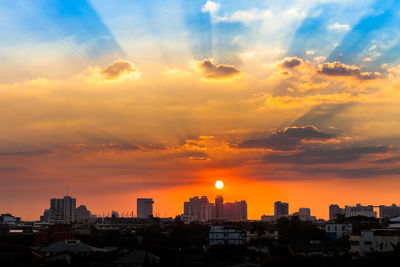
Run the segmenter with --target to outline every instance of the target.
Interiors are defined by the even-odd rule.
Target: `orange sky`
[[[394,33],[398,31],[400,6],[392,0],[378,5],[365,1],[312,0],[308,1],[255,1],[244,4],[239,1],[192,1],[181,5],[163,1],[126,1],[123,8],[111,1],[94,0],[73,2],[12,1],[0,6],[2,40],[0,44],[0,160],[0,212],[10,212],[25,219],[36,220],[49,205],[49,198],[65,196],[67,184],[72,196],[94,213],[136,211],[136,197],[151,197],[155,199],[155,210],[162,216],[173,216],[182,212],[183,202],[194,196],[207,195],[212,202],[216,194],[222,194],[226,201],[247,200],[249,219],[259,219],[262,214],[272,214],[274,200],[289,202],[291,214],[301,207],[309,207],[315,216],[327,219],[329,204],[400,204],[397,188],[400,182],[400,62],[397,57],[400,42]],[[225,181],[225,187],[220,193],[213,187],[217,178]],[[377,13],[388,17],[381,21]]]

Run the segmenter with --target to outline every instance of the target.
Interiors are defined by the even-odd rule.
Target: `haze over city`
[[[329,0],[285,1],[128,1],[124,0],[40,1],[3,1],[0,6],[2,36],[0,43],[0,213],[9,212],[26,220],[38,220],[51,199],[70,194],[96,214],[113,211],[130,212],[135,211],[137,198],[153,198],[155,215],[173,217],[183,213],[183,203],[194,196],[206,196],[212,201],[221,194],[226,202],[247,201],[247,219],[258,219],[265,214],[274,214],[274,202],[279,201],[290,203],[289,214],[307,206],[317,218],[329,219],[329,205],[389,205],[400,202],[398,195],[400,168],[399,138],[400,134],[400,61],[399,22],[400,3],[396,1],[347,1]],[[217,179],[224,183],[223,188],[214,187]]]

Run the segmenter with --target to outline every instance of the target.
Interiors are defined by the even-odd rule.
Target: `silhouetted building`
[[[299,208],[298,215],[300,219],[300,220],[305,221],[312,221],[316,220],[316,217],[315,216],[311,216],[311,212],[310,208]]]
[[[184,215],[190,220],[196,220],[204,222],[208,221],[215,218],[215,206],[214,204],[209,202],[208,198],[206,196],[202,196],[200,199],[197,195],[196,197],[191,198],[190,197],[189,202],[184,202]]]
[[[50,199],[50,209],[46,209],[43,216],[41,216],[40,220],[42,221],[55,222],[67,223],[71,223],[75,222],[76,200],[76,199],[69,196],[64,196],[64,198],[62,199],[55,199],[57,198]]]
[[[373,209],[375,208],[371,205],[367,206],[363,206],[360,204],[356,204],[356,206],[345,206],[345,216],[348,217],[360,216],[371,217],[377,217],[377,215],[375,211]]]
[[[333,220],[336,219],[337,215],[342,214],[344,215],[345,214],[345,210],[341,208],[337,205],[335,204],[331,204],[329,207],[329,220]]]
[[[217,220],[219,218],[224,218],[224,210],[223,197],[221,196],[216,196],[215,201],[216,216]]]
[[[76,221],[82,222],[83,221],[87,220],[91,216],[91,212],[87,209],[85,205],[80,205],[80,206],[76,208],[75,213]]]
[[[20,217],[16,217],[8,213],[6,214],[1,214],[0,219],[0,224],[13,225],[18,225],[16,224],[20,223]]]
[[[224,210],[223,209],[224,218],[228,220],[247,220],[247,205],[246,201],[242,200],[243,201],[236,201],[232,203],[228,202],[223,204]]]
[[[290,204],[279,201],[276,201],[274,204],[274,215],[278,217],[281,216],[288,216],[289,212],[289,205]]]
[[[153,216],[153,206],[154,202],[153,199],[149,198],[138,198],[137,201],[137,217],[140,218],[148,218],[151,216]]]
[[[385,205],[379,206],[379,214],[380,218],[390,218],[398,216],[400,216],[400,207],[395,204],[392,204],[392,206],[383,206]]]

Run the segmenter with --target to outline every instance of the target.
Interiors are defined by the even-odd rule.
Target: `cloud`
[[[335,169],[328,168],[324,168],[302,169],[301,171],[302,173],[317,174],[325,173],[328,174],[333,174],[340,177],[351,178],[351,179],[358,178],[367,178],[385,175],[385,176],[390,175],[400,175],[400,168],[386,168],[388,169],[380,168],[367,167],[365,168],[356,168],[350,169],[346,168],[333,168]],[[298,171],[300,170],[295,170]]]
[[[45,149],[41,150],[26,151],[8,152],[0,152],[0,156],[35,156],[44,155],[52,153],[52,151],[50,150]]]
[[[201,10],[204,14],[205,13],[215,14],[220,8],[221,7],[220,4],[212,1],[207,1],[205,5],[204,5]]]
[[[350,30],[350,26],[347,24],[341,24],[337,22],[333,24],[328,26],[329,31],[330,30],[337,31],[348,31]]]
[[[224,16],[217,16],[212,20],[215,22],[240,22],[246,24],[248,24],[255,21],[263,20],[270,16],[271,16],[271,12],[272,11],[268,10],[250,9],[252,10],[240,10],[228,15],[228,14]]]
[[[85,71],[90,74],[90,79],[98,82],[105,81],[112,81],[110,82],[120,81],[128,79],[139,79],[141,75],[139,71],[131,61],[125,60],[117,60],[106,68],[96,67],[90,67]]]
[[[307,148],[302,151],[288,154],[276,153],[271,153],[267,155],[263,156],[263,160],[269,163],[273,163],[296,164],[300,165],[309,164],[334,164],[350,162],[355,161],[361,159],[364,155],[373,154],[381,154],[386,153],[390,151],[390,146],[371,146],[369,147],[361,147],[339,148],[326,149],[312,148]]]
[[[318,73],[321,74],[329,76],[346,77],[354,77],[360,80],[371,80],[376,79],[381,77],[381,74],[378,72],[361,72],[361,71],[360,67],[352,65],[347,65],[336,61],[332,63],[327,62],[327,63],[320,64],[317,70]]]
[[[329,134],[319,130],[314,126],[306,126],[298,127],[294,126],[292,127],[288,127],[284,129],[273,132],[272,135],[266,138],[258,139],[250,139],[243,142],[239,144],[239,148],[264,148],[278,150],[293,150],[304,141],[324,141],[336,138],[336,134]]]
[[[280,66],[287,69],[291,69],[296,67],[303,63],[303,60],[301,58],[295,57],[286,57],[280,61],[279,66]]]
[[[199,70],[203,71],[204,78],[209,79],[216,79],[214,80],[231,78],[239,76],[242,72],[233,66],[229,65],[218,64],[218,65],[214,64],[214,63],[212,59],[206,59],[200,62],[195,62],[195,64]]]

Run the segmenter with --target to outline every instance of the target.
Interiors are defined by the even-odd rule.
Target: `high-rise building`
[[[221,219],[224,218],[224,210],[223,197],[221,196],[216,196],[215,201],[216,217],[217,219]]]
[[[151,216],[153,216],[153,206],[154,202],[152,198],[138,198],[137,201],[137,217],[140,218],[148,218]]]
[[[247,220],[247,205],[246,201],[242,200],[243,201],[238,201],[232,202],[234,203],[228,202],[223,204],[224,210],[223,208],[224,219],[231,220]]]
[[[56,222],[68,223],[72,223],[76,221],[75,210],[76,212],[76,199],[69,196],[64,196],[64,198],[62,199],[55,199],[57,198],[50,199],[50,209],[46,209],[43,216],[41,216],[41,220],[43,221]]]
[[[300,220],[305,221],[313,221],[317,218],[315,216],[311,216],[311,212],[310,208],[299,208],[298,215]]]
[[[197,195],[196,197],[191,198],[190,197],[189,202],[184,202],[184,215],[191,216],[195,220],[205,222],[215,218],[215,206],[214,204],[209,202],[208,198],[206,196],[202,196],[200,199]]]
[[[390,218],[398,216],[400,216],[400,206],[395,205],[397,204],[393,204],[390,206],[385,206],[383,205],[379,206],[379,217],[382,218]]]
[[[360,204],[356,204],[356,206],[345,206],[345,216],[348,217],[360,216],[371,217],[377,217],[377,213],[374,211],[374,207],[371,205],[367,206],[363,206]]]
[[[284,202],[278,201],[277,200],[274,204],[274,215],[278,217],[283,216],[288,216],[289,212],[289,204]]]
[[[345,210],[341,208],[336,204],[331,204],[329,207],[329,220],[333,220],[336,219],[337,215],[342,214],[344,215],[345,214]]]
[[[87,209],[85,205],[80,205],[80,206],[76,208],[75,213],[76,221],[81,222],[86,220],[90,218],[91,216],[91,212]]]

